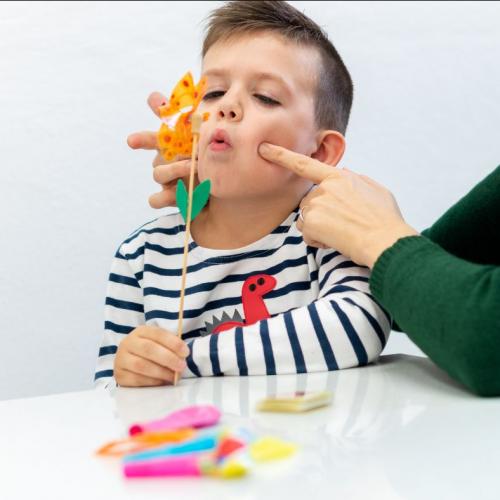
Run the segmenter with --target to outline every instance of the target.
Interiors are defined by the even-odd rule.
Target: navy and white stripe
[[[266,237],[244,248],[233,250],[214,250],[203,248],[191,240],[188,264],[183,331],[191,351],[183,377],[296,373],[333,370],[367,364],[376,359],[385,345],[390,328],[390,319],[369,294],[368,270],[355,264],[334,250],[317,250],[307,246],[295,224],[297,213],[293,212],[279,227]],[[95,379],[99,385],[113,382],[113,363],[117,347],[123,338],[139,325],[157,326],[174,333],[177,328],[180,281],[185,228],[179,213],[171,213],[142,226],[124,241],[116,253],[109,278],[105,308],[105,333],[99,353]],[[272,318],[252,325],[223,332],[216,336],[199,337],[206,321],[211,323],[213,315],[220,319],[224,311],[231,316],[236,309],[244,317],[241,299],[242,284],[248,277],[260,273],[271,274],[277,281],[277,286],[264,299]]]

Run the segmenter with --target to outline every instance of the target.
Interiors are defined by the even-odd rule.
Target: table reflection
[[[270,467],[252,487],[252,497],[270,497],[280,494],[280,477],[287,481],[299,497],[316,498],[316,493],[331,488],[341,498],[355,498],[358,484],[360,497],[373,487],[377,489],[377,498],[424,498],[431,487],[420,477],[435,477],[439,480],[435,498],[448,498],[446,487],[451,481],[473,491],[469,478],[471,467],[481,477],[494,465],[480,467],[476,462],[490,450],[485,439],[485,428],[493,443],[500,444],[500,406],[498,400],[485,400],[473,396],[457,385],[425,358],[400,355],[384,356],[378,364],[361,368],[330,372],[260,377],[223,377],[182,380],[178,386],[146,389],[117,389],[114,395],[117,417],[125,429],[133,423],[158,418],[175,409],[192,404],[215,404],[223,413],[224,424],[247,426],[262,434],[271,434],[298,443],[301,451],[292,465]],[[256,403],[264,397],[304,391],[324,391],[332,391],[333,401],[330,406],[300,414],[265,413],[255,411]],[[462,455],[452,468],[445,466],[455,452]]]

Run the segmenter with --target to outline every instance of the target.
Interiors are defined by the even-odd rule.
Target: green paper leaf
[[[198,215],[205,206],[209,199],[210,195],[211,183],[208,178],[196,187],[194,191],[193,196],[192,221]]]
[[[187,217],[187,211],[188,195],[184,183],[180,178],[177,183],[176,194],[176,202],[182,216],[185,221]]]
[[[193,194],[193,204],[192,208],[191,221],[199,214],[206,204],[209,198],[211,185],[210,180],[206,179],[195,188]],[[177,184],[176,195],[176,199],[177,205],[185,221],[186,221],[187,217],[188,194],[185,186],[182,180],[179,179]]]

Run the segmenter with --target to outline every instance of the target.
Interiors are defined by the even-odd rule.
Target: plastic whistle
[[[152,460],[129,462],[125,462],[123,470],[126,477],[165,477],[188,476],[204,476],[206,475],[223,479],[232,479],[241,477],[247,474],[253,467],[253,463],[245,449],[239,449],[219,460],[215,460],[214,454],[210,452],[206,454],[196,453],[174,456],[166,456],[162,458],[156,458]]]
[[[226,457],[234,452],[239,449],[245,447],[245,443],[242,441],[231,436],[222,437],[219,442],[216,448],[215,453],[215,457],[217,461],[222,461]]]
[[[201,428],[215,425],[219,422],[221,415],[220,411],[215,406],[209,405],[194,405],[174,412],[161,419],[142,424],[135,424],[130,427],[129,432],[130,436],[144,432],[155,432],[180,429],[185,428]]]
[[[224,479],[231,479],[241,477],[247,474],[253,469],[255,463],[284,459],[294,454],[296,450],[296,446],[277,438],[269,437],[265,437],[257,440],[248,447],[236,447],[226,455],[218,456],[216,466],[212,470],[208,471],[210,475]]]
[[[164,477],[168,476],[172,477],[187,476],[201,476],[206,474],[213,466],[212,460],[208,457],[202,457],[196,453],[189,455],[169,457],[158,460],[153,460],[142,462],[137,462],[125,463],[123,471],[125,476],[129,478],[138,477]]]
[[[157,446],[181,442],[193,437],[197,431],[193,429],[180,429],[182,430],[160,432],[158,433],[141,433],[124,439],[112,441],[101,447],[96,453],[102,456],[121,456],[145,450]]]
[[[125,462],[145,461],[170,456],[192,454],[204,451],[212,451],[217,447],[219,440],[218,435],[211,435],[196,438],[178,445],[168,445],[145,451],[128,455],[123,458]]]
[[[208,471],[211,476],[226,479],[232,479],[241,477],[247,475],[253,468],[254,464],[248,453],[248,450],[244,448],[239,448],[217,462],[216,467]]]

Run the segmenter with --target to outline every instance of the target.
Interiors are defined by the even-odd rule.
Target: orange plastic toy
[[[136,452],[148,449],[152,447],[168,443],[174,443],[181,442],[194,436],[197,432],[193,429],[179,429],[179,430],[160,432],[138,434],[124,439],[109,442],[97,450],[96,454],[102,456],[121,456],[129,453]]]

